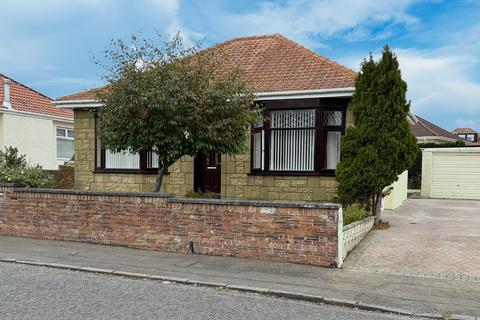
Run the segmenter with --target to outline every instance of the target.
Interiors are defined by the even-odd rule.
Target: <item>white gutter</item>
[[[73,123],[74,119],[70,118],[55,116],[40,114],[26,111],[22,111],[14,109],[0,109],[0,113],[6,113],[23,115],[32,117],[37,118],[44,119],[55,120]]]
[[[260,100],[270,100],[291,99],[314,98],[339,97],[352,97],[355,90],[355,87],[347,87],[345,88],[324,89],[308,90],[286,91],[262,92],[256,93],[257,99]]]
[[[456,139],[447,137],[439,136],[423,136],[421,137],[417,137],[417,141],[422,142],[426,142],[426,143],[433,140],[437,140],[450,142],[463,141],[459,139]]]
[[[74,109],[81,108],[97,108],[102,106],[103,104],[93,99],[87,99],[85,100],[68,100],[52,101],[55,106],[62,108]]]
[[[355,89],[354,87],[349,87],[345,88],[325,89],[309,90],[287,91],[265,92],[255,93],[256,100],[276,100],[291,99],[314,98],[341,97],[352,97]],[[82,108],[97,108],[102,106],[103,104],[93,99],[87,99],[85,100],[65,100],[53,101],[53,104],[61,108],[75,109]]]
[[[473,147],[445,148],[421,148],[423,152],[437,152],[450,153],[454,152],[469,153],[480,153],[480,145],[477,147]]]

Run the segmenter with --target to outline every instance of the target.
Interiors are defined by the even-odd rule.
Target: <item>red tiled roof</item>
[[[457,128],[452,131],[453,134],[473,134],[478,132],[473,129],[469,128]]]
[[[463,139],[448,131],[416,115],[418,121],[411,126],[411,131],[415,137],[419,138],[422,137],[429,137],[433,136],[442,137],[463,141]]]
[[[18,111],[22,111],[44,115],[73,119],[73,114],[72,110],[60,108],[52,104],[52,99],[4,75],[0,74],[0,106],[1,108],[4,98],[4,79],[6,78],[11,80],[10,85],[10,102],[13,109]]]
[[[217,45],[210,49],[215,50],[224,50],[246,73],[253,81],[256,93],[265,92],[296,91],[322,89],[329,89],[354,87],[355,72],[308,49],[278,34],[273,35],[255,36],[236,38]],[[87,100],[95,98],[95,93],[102,88],[98,88],[59,98],[56,100]]]
[[[95,99],[95,94],[105,89],[108,86],[103,86],[103,87],[91,89],[65,96],[55,99],[57,101],[66,101],[85,100],[90,100]]]

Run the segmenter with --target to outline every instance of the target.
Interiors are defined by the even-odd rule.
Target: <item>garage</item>
[[[480,200],[480,148],[476,147],[466,147],[462,148],[431,148],[422,150],[422,187],[421,191],[422,197],[434,198],[457,199],[471,199]]]

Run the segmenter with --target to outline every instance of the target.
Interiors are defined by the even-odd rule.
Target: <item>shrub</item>
[[[191,190],[192,191],[188,191],[185,196],[188,198],[198,198],[211,199],[218,198],[218,194],[217,194],[210,192],[197,191]]]
[[[9,146],[10,147],[5,147],[5,151],[0,151],[0,182],[5,183],[16,183],[33,188],[50,188],[53,184],[53,177],[44,172],[41,166],[37,165],[33,166],[28,165],[26,159],[26,155],[20,154],[17,148]]]
[[[368,216],[368,212],[360,205],[356,203],[353,204],[348,206],[344,208],[343,213],[343,221],[344,225],[347,225],[356,221],[358,221],[364,219]]]
[[[53,184],[53,177],[43,171],[41,166],[37,165],[38,166],[14,167],[8,167],[6,166],[0,167],[0,182],[5,183],[16,183],[24,185],[28,187],[35,188],[50,188]]]
[[[5,147],[5,151],[0,151],[0,166],[3,167],[13,168],[14,167],[20,167],[24,168],[27,166],[26,155],[22,154],[24,155],[19,154],[19,150],[15,147],[9,146],[10,147]]]

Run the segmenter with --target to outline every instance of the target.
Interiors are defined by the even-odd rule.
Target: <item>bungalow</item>
[[[478,136],[478,132],[473,129],[469,128],[457,128],[453,130],[452,133],[453,134],[461,138],[466,141],[470,142],[471,143],[475,143],[479,142]]]
[[[444,129],[424,119],[417,115],[410,114],[408,118],[412,134],[417,138],[417,143],[433,143],[437,144],[450,143],[458,141],[463,141],[459,136]]]
[[[161,190],[184,196],[189,190],[202,190],[217,193],[226,198],[301,200],[331,200],[336,196],[335,168],[340,159],[340,141],[346,127],[353,125],[353,114],[349,103],[354,91],[355,72],[312,51],[280,35],[270,35],[237,38],[215,46],[215,50],[223,50],[233,57],[254,81],[257,100],[263,104],[268,120],[256,123],[252,128],[251,138],[247,143],[247,152],[234,156],[221,155],[213,152],[192,157],[185,156],[170,167]],[[75,185],[79,189],[118,191],[151,191],[155,181],[156,166],[155,155],[147,151],[136,154],[114,153],[103,148],[95,137],[95,109],[102,106],[95,98],[95,93],[102,88],[82,92],[60,98],[54,102],[59,107],[73,109],[75,128]]]
[[[44,169],[55,170],[62,164],[72,160],[74,148],[73,111],[56,107],[50,98],[0,73],[0,149],[9,146],[16,147],[21,153],[26,155],[27,160],[32,164],[40,164]]]

